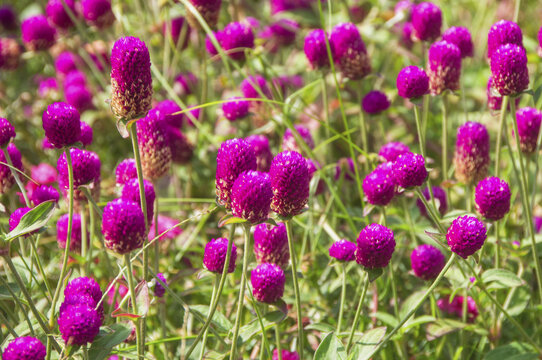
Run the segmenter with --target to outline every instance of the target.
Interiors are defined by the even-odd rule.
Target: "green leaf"
[[[498,347],[488,352],[483,359],[486,360],[499,360],[503,359],[512,360],[532,360],[539,359],[537,354],[530,351],[528,347],[514,341],[513,343]]]
[[[466,325],[463,323],[458,321],[446,319],[440,319],[428,325],[426,329],[426,336],[429,341],[434,340],[445,335],[464,328]]]
[[[22,217],[17,227],[5,236],[4,241],[10,241],[18,237],[32,232],[41,228],[45,226],[53,215],[55,208],[55,203],[52,201],[47,201],[40,204],[31,210],[26,214]]]
[[[423,324],[435,321],[436,319],[435,317],[427,315],[423,315],[421,316],[416,318],[412,318],[404,324],[405,325],[401,328],[401,332],[405,333],[408,329],[416,327]]]
[[[218,225],[219,228],[229,224],[233,224],[244,223],[248,221],[246,220],[241,218],[235,217],[229,214],[228,214],[226,215],[225,215],[219,220]]]
[[[241,327],[239,335],[242,339],[242,343],[246,343],[248,341],[253,337],[261,333],[261,327],[258,319],[254,319],[248,324],[242,327]],[[274,311],[265,314],[262,319],[262,321],[266,330],[274,325],[274,324],[279,323],[286,317],[281,311]]]
[[[489,289],[500,289],[517,287],[523,285],[523,281],[517,275],[512,272],[508,270],[502,269],[491,269],[486,271],[482,275],[482,281],[487,284]]]
[[[8,289],[9,288],[13,293],[18,294],[21,292],[19,287],[17,283],[8,283],[5,285],[0,286],[0,300],[11,300],[13,299]]]
[[[331,332],[335,330],[335,327],[325,323],[313,323],[315,324],[310,324],[307,326],[303,328],[306,330],[313,330],[325,333]]]
[[[221,313],[219,311],[215,311],[213,318],[211,323],[216,327],[222,332],[226,332],[230,331],[233,326],[231,322]],[[189,308],[200,314],[203,318],[207,319],[209,312],[209,306],[205,305],[194,305]]]
[[[367,273],[369,282],[373,282],[380,277],[383,273],[383,268],[368,269],[366,268],[364,269]]]
[[[333,359],[342,360],[346,360],[347,356],[344,346],[334,333],[329,333],[321,342],[316,351],[313,360],[324,360]]]
[[[374,349],[382,340],[386,334],[387,327],[379,327],[367,331],[363,334],[359,341],[357,341],[350,356],[349,355],[348,360],[368,360],[372,355]]]
[[[89,349],[89,359],[94,360],[101,360],[106,359],[111,352],[112,348],[120,344],[128,338],[132,330],[130,325],[125,323],[117,323],[107,327],[101,327],[99,335],[95,339]]]
[[[137,293],[136,296],[137,314],[145,318],[149,310],[150,304],[149,289],[146,281],[142,281],[136,288]]]

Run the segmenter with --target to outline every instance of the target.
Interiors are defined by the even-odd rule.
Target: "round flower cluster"
[[[445,258],[441,251],[433,246],[427,244],[423,244],[415,248],[411,255],[411,265],[415,275],[424,280],[430,280],[436,278],[445,265]]]
[[[228,239],[224,238],[216,238],[218,239],[213,239],[206,244],[204,252],[203,261],[205,268],[211,272],[216,273],[222,273],[223,271],[227,253],[228,243]],[[237,247],[232,242],[232,247],[231,252],[230,261],[228,265],[228,273],[234,272],[236,263],[237,253]]]
[[[456,218],[448,229],[446,237],[448,245],[450,246],[451,251],[466,259],[468,256],[472,255],[481,248],[485,241],[487,236],[487,231],[485,226],[481,221],[474,217],[468,215]]]
[[[383,268],[387,266],[395,249],[395,244],[394,235],[391,229],[379,224],[370,224],[361,231],[357,239],[357,246],[355,254],[356,262],[368,269]]]
[[[257,301],[265,303],[274,303],[282,297],[284,292],[285,275],[282,269],[277,265],[269,263],[261,263],[251,273],[251,282],[253,289],[253,296]]]
[[[489,177],[480,181],[476,187],[475,192],[475,202],[477,211],[486,219],[496,221],[502,219],[507,214],[510,209],[511,192],[508,183],[505,181],[496,177]]]
[[[283,268],[287,266],[290,257],[288,243],[286,228],[284,223],[280,223],[276,226],[264,223],[263,223],[256,226],[254,230],[254,251],[256,259],[258,263],[273,263]]]
[[[349,262],[355,260],[356,244],[349,241],[345,239],[341,239],[333,243],[329,249],[329,256],[338,260],[342,262]]]

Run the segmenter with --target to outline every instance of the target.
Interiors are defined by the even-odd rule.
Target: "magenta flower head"
[[[502,20],[494,24],[493,24],[488,33],[488,38],[487,45],[488,49],[487,54],[488,59],[491,59],[496,50],[503,45],[510,44],[514,44],[523,47],[523,38],[521,29],[517,23],[504,20]]]
[[[281,353],[282,357],[282,360],[300,360],[298,353],[294,351],[291,352],[287,350],[283,349],[282,349]],[[272,360],[278,360],[280,359],[277,348],[276,350],[275,348],[273,352]]]
[[[265,78],[260,75],[256,75],[254,76],[250,76],[243,80],[240,86],[241,91],[245,98],[261,98],[263,94],[263,96],[268,98],[272,97],[271,91],[269,87]]]
[[[388,167],[383,167],[379,166],[364,178],[362,186],[363,190],[368,202],[373,205],[384,206],[389,205],[395,194],[395,184],[393,176],[393,171]]]
[[[9,230],[12,231],[18,226],[23,216],[27,214],[33,208],[25,207],[24,207],[16,209],[10,216],[9,219]]]
[[[539,41],[538,54],[541,58],[542,56],[542,27],[541,27],[538,33],[538,43]]]
[[[87,277],[79,277],[69,281],[64,291],[64,296],[68,297],[75,294],[85,294],[90,296],[97,304],[102,298],[103,294],[98,283],[93,278]]]
[[[7,4],[8,5],[4,5],[0,6],[0,26],[4,28],[4,30],[11,31],[16,30],[18,25],[17,15],[11,5]]]
[[[232,187],[231,194],[231,198],[232,212],[234,216],[242,218],[254,224],[267,220],[273,195],[269,174],[251,170],[252,171],[246,171],[240,174],[235,181]]]
[[[169,33],[174,43],[177,44],[182,35],[183,36],[182,40],[182,44],[179,44],[183,49],[187,47],[190,36],[191,30],[183,16],[180,16],[173,18],[169,24],[164,23],[162,29],[165,37],[167,35],[167,31],[169,28]]]
[[[435,200],[438,205],[438,209],[440,214],[444,215],[448,208],[445,190],[438,186],[432,186],[432,190],[433,194]],[[417,199],[416,204],[422,216],[428,217],[427,210],[421,199]],[[429,203],[431,196],[428,187],[423,189],[422,194]]]
[[[411,254],[410,258],[411,260],[411,265],[415,275],[416,276],[424,280],[431,280],[436,278],[445,265],[445,258],[441,251],[432,245],[424,244],[416,247]]]
[[[0,69],[11,70],[15,70],[19,65],[20,60],[22,51],[21,47],[18,42],[14,39],[10,38],[0,38]]]
[[[76,148],[70,148],[70,154],[72,159],[74,182],[74,187],[76,190],[79,186],[90,185],[92,194],[95,195],[99,190],[101,175],[101,163],[97,154],[93,152]],[[67,163],[64,151],[57,161],[57,168],[59,175],[58,180],[61,191],[62,191],[66,197],[69,189],[69,176]],[[87,199],[81,191],[75,191],[74,198],[76,200]]]
[[[302,147],[298,144],[295,136],[293,131],[289,128],[285,130],[282,141],[282,147],[283,151],[295,151],[300,153],[304,153]],[[315,144],[312,136],[308,128],[307,128],[302,125],[295,125],[294,128],[298,132],[301,139],[310,149],[314,149]]]
[[[362,107],[365,112],[369,114],[377,114],[382,112],[386,110],[390,107],[390,102],[386,94],[380,91],[375,91],[370,92],[365,95],[362,101]]]
[[[36,206],[46,201],[53,200],[55,203],[58,202],[60,196],[58,190],[52,186],[46,185],[41,185],[32,191],[31,199],[34,205]]]
[[[75,8],[75,4],[73,0],[49,0],[46,7],[46,13],[48,20],[58,28],[63,29],[67,29],[73,26],[73,23],[68,13],[65,9],[64,6],[68,7],[73,15],[77,18],[77,13]]]
[[[245,118],[249,113],[249,101],[243,100],[239,97],[233,97],[229,98],[227,102],[223,103],[222,108],[223,113],[225,118],[232,122]]]
[[[92,100],[92,94],[87,87],[83,86],[72,86],[65,88],[64,93],[67,103],[74,107],[80,114],[86,111],[94,108]]]
[[[250,26],[250,25],[244,22],[231,22],[221,32],[220,40],[219,42],[222,47],[229,57],[235,60],[245,60],[245,49],[250,49],[254,47],[254,35]]]
[[[133,201],[121,199],[117,199],[108,203],[105,207],[103,212],[102,233],[104,236],[105,244],[107,248],[119,254],[125,254],[142,246],[146,237],[144,216],[139,204]]]
[[[393,232],[388,228],[382,225],[373,223],[365,227],[360,233],[357,239],[356,262],[368,269],[383,268],[387,266],[390,261],[396,245]]]
[[[420,186],[424,183],[428,175],[425,165],[425,160],[422,155],[413,153],[406,153],[397,157],[392,166],[393,176],[396,184],[404,188],[408,188]]]
[[[36,15],[26,19],[22,22],[21,27],[22,39],[28,49],[32,51],[40,51],[49,49],[56,41],[56,29],[50,25],[47,19],[44,15]]]
[[[257,134],[248,136],[245,140],[248,143],[253,147],[256,157],[257,167],[257,171],[268,172],[273,158],[269,145],[269,139],[264,135]]]
[[[325,31],[321,29],[316,29],[309,32],[305,38],[304,47],[304,51],[307,59],[309,63],[311,69],[320,69],[325,68],[329,66],[329,58],[326,46],[326,37],[327,35]]]
[[[92,144],[93,138],[93,132],[92,127],[85,122],[81,121],[81,130],[80,141],[84,147],[90,146]]]
[[[215,56],[219,54],[218,50],[212,40],[212,37],[208,34],[205,39],[205,47],[210,56]],[[222,33],[221,31],[212,32],[216,39],[216,40],[221,47],[221,41]]]
[[[251,273],[251,282],[253,289],[253,296],[259,302],[271,304],[282,298],[284,292],[285,278],[284,272],[278,265],[269,263],[261,263]]]
[[[336,259],[341,262],[349,262],[355,260],[356,244],[345,239],[341,239],[333,243],[329,249],[329,256]]]
[[[263,223],[256,226],[254,232],[254,251],[256,259],[258,263],[272,263],[284,268],[287,266],[290,258],[286,228],[284,223],[279,223],[278,225],[274,226],[270,224]]]
[[[171,127],[167,127],[169,128],[168,132],[169,142],[172,154],[172,161],[177,164],[185,164],[189,163],[194,151],[194,147],[187,137],[179,129]]]
[[[428,52],[428,72],[430,89],[432,94],[437,95],[441,94],[444,90],[450,90],[454,91],[459,89],[459,85],[461,70],[461,52],[459,48],[452,43],[444,41],[438,41],[431,45]]]
[[[137,178],[134,178],[127,181],[122,190],[121,199],[132,201],[141,204],[140,196],[139,187],[139,182]],[[144,189],[147,211],[147,220],[149,224],[151,223],[154,215],[154,204],[156,196],[154,187],[152,183],[148,180],[144,180]]]
[[[59,330],[63,339],[67,345],[84,345],[90,342],[91,343],[98,334],[101,323],[101,319],[97,310],[85,304],[68,306],[59,316],[58,321]]]
[[[271,14],[273,15],[277,14],[281,12],[288,11],[304,9],[311,9],[311,4],[313,0],[270,0],[271,10]]]
[[[542,113],[536,109],[528,107],[520,109],[516,112],[516,118],[521,151],[526,154],[532,154],[536,151],[537,141],[539,135],[542,118]]]
[[[27,336],[25,337],[19,337],[10,342],[8,346],[4,349],[3,354],[3,360],[44,360],[46,356],[46,350],[45,346],[41,342],[41,341],[33,337]]]
[[[462,216],[455,219],[452,223],[447,232],[446,238],[451,251],[466,259],[469,256],[473,254],[482,247],[487,237],[486,228],[483,222],[472,216]]]
[[[344,76],[353,80],[360,80],[371,72],[371,63],[366,48],[359,31],[353,23],[341,23],[333,28],[329,39],[333,52],[333,56],[335,63],[337,63]]]
[[[81,224],[81,216],[78,214],[74,214],[73,217],[71,238],[70,247],[70,251],[74,252],[78,252],[81,248],[82,231]],[[57,242],[60,249],[65,249],[67,241],[67,236],[69,220],[69,214],[63,214],[58,220],[56,225],[57,235]],[[88,229],[86,238],[88,239]]]
[[[115,17],[111,7],[111,0],[82,0],[81,3],[82,12],[83,16],[88,24],[95,26],[101,29],[111,26],[115,20]]]
[[[40,80],[39,79],[38,89],[38,93],[41,98],[46,98],[54,94],[58,91],[58,83],[55,77],[49,77],[48,78],[44,78]]]
[[[487,172],[489,165],[490,157],[489,152],[490,148],[488,131],[484,125],[474,122],[468,122],[458,128],[457,133],[456,146],[454,159],[455,171],[455,177],[460,181],[466,184],[474,184],[486,177]]]
[[[309,195],[309,188],[311,176],[309,173],[306,159],[300,154],[294,151],[286,151],[278,154],[273,160],[269,171],[273,193],[273,199],[271,205],[271,209],[275,212],[284,217],[290,217],[301,213],[308,201]]]
[[[50,143],[57,148],[60,148],[71,145],[79,141],[81,133],[80,116],[77,110],[72,106],[63,102],[57,102],[48,106],[44,112],[42,118],[43,129],[45,130],[45,134]]]
[[[441,311],[451,314],[462,319],[464,298],[463,296],[456,295],[451,302],[448,296],[437,301],[437,305]],[[479,314],[475,301],[472,297],[468,296],[467,299],[467,320],[470,324],[476,319]]]
[[[295,43],[296,35],[299,29],[299,24],[295,20],[284,18],[282,18],[268,26],[263,31],[259,33],[259,37],[267,40],[265,46],[273,53],[277,52],[282,46],[287,46]]]
[[[87,86],[87,82],[86,75],[82,72],[78,70],[73,70],[68,73],[63,80],[63,86],[64,90],[65,90],[71,87],[77,87],[75,86],[83,87]]]
[[[398,156],[410,152],[410,148],[405,144],[401,142],[389,142],[381,147],[379,151],[378,155],[385,159],[387,161],[391,161],[391,162],[395,161]]]
[[[442,36],[442,40],[453,44],[457,46],[461,53],[461,58],[469,57],[473,57],[473,44],[470,32],[466,27],[457,27],[453,26],[455,27],[451,27],[444,32]]]
[[[159,120],[165,120],[168,125],[179,128],[183,125],[184,114],[174,114],[181,111],[181,107],[177,105],[175,101],[169,100],[163,100],[155,105],[152,111],[156,111]]]
[[[216,193],[218,197],[218,201],[227,208],[231,208],[231,191],[235,181],[242,172],[252,170],[256,170],[257,165],[256,158],[253,147],[243,139],[235,139],[224,141],[220,147],[217,154],[216,181]]]
[[[70,307],[76,305],[86,305],[90,307],[95,309],[98,302],[93,299],[90,295],[83,293],[73,293],[75,294],[70,294],[64,297],[64,299],[59,309],[59,316],[62,316],[63,312],[67,310]],[[103,305],[101,303],[97,311],[101,321],[103,321],[104,316]]]
[[[211,272],[216,273],[222,273],[224,266],[227,253],[228,239],[224,238],[216,238],[218,239],[213,239],[206,244],[204,252],[203,263],[206,269]],[[234,272],[236,263],[237,253],[237,248],[233,242],[232,244],[231,255],[229,264],[228,265],[228,273]]]
[[[173,88],[178,95],[182,97],[187,96],[191,94],[196,90],[197,86],[198,79],[193,73],[189,72],[184,72],[176,76],[174,83]]]
[[[167,133],[167,124],[159,119],[159,113],[153,110],[148,113],[147,116],[141,119],[136,122],[139,147],[144,177],[150,180],[154,180],[158,179],[168,172],[170,168],[172,159],[171,149],[169,145],[169,137]]]
[[[436,5],[430,2],[423,2],[413,7],[411,18],[411,20],[413,27],[413,34],[414,38],[420,41],[433,41],[441,35],[442,17],[441,9]]]
[[[529,77],[527,65],[527,57],[525,49],[520,46],[512,44],[506,44],[498,48],[493,54],[491,58],[491,69],[494,88],[502,95],[516,95],[527,89],[529,82]]]
[[[1,148],[5,148],[16,135],[15,130],[13,126],[7,119],[3,118],[0,117],[0,146]]]
[[[116,117],[129,120],[145,115],[151,107],[152,93],[152,82],[150,57],[148,49],[144,42],[135,37],[124,37],[117,40],[113,47],[111,55],[111,83],[112,89],[111,108]]]
[[[132,179],[137,178],[137,170],[135,160],[131,158],[122,161],[116,168],[115,172],[117,185],[123,185],[128,182],[128,180]]]
[[[429,78],[424,70],[416,66],[407,66],[400,71],[396,80],[396,84],[398,91],[399,96],[409,99],[421,97],[429,92]]]
[[[190,3],[194,6],[210,28],[214,29],[216,27],[220,13],[221,6],[222,0],[190,0]],[[189,12],[188,10],[187,19],[192,27],[198,29],[202,29],[202,28],[197,19],[193,15],[190,10]]]
[[[164,296],[166,290],[162,284],[158,281],[156,281],[154,289],[154,294],[155,296],[160,298]],[[165,277],[162,273],[159,273],[155,276],[159,279],[165,284],[167,285],[167,281]]]
[[[479,182],[475,190],[475,202],[477,211],[486,219],[496,221],[501,219],[509,212],[510,208],[511,192],[507,182],[496,177],[487,177]]]
[[[69,51],[64,51],[57,56],[54,62],[55,70],[57,74],[62,77],[66,76],[72,72],[77,70],[79,65],[81,64],[81,60],[78,56],[73,53]]]
[[[11,169],[5,165],[0,165],[0,194],[3,194],[7,192],[15,182]],[[23,165],[21,159],[21,155],[19,151],[13,143],[11,143],[7,146],[7,150],[10,157],[14,166],[18,169],[22,171],[23,169]],[[4,152],[0,152],[0,162],[7,163]]]

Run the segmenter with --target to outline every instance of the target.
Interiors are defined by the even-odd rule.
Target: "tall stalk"
[[[303,325],[301,309],[301,303],[299,287],[297,275],[297,266],[296,261],[295,250],[293,245],[293,241],[291,220],[287,220],[285,223],[287,234],[290,255],[291,265],[291,269],[294,286],[294,290],[295,296],[297,317],[298,337],[298,352],[301,360],[303,358],[304,341],[303,338]]]
[[[344,307],[346,291],[346,273],[347,275],[346,267],[346,263],[342,263],[342,282],[341,293],[340,302],[339,315],[337,329],[336,334],[340,334],[343,316]]]
[[[137,315],[137,308],[135,288],[132,269],[131,262],[130,253],[124,255],[124,261],[126,268],[126,277],[128,281],[128,286],[130,294],[132,308],[135,315]],[[141,329],[140,324],[140,317],[135,321],[136,339],[138,358],[140,359],[144,358],[143,348],[141,343],[142,339]]]
[[[3,150],[5,157],[6,161],[9,165],[10,166],[10,170],[22,194],[25,201],[25,203],[27,207],[31,207],[31,203],[30,202],[25,188],[23,184],[15,167],[14,166],[8,151],[7,152],[7,148],[3,148]]]
[[[362,279],[363,285],[363,287],[359,302],[356,311],[354,319],[350,333],[347,346],[347,353],[349,352],[353,344],[353,340],[355,332],[356,329],[358,325],[359,319],[367,291],[369,283],[369,279],[368,274],[366,271],[365,274],[363,281]]]
[[[215,276],[212,294],[211,299],[211,307],[215,304],[218,291],[218,289],[220,282],[220,274],[216,274]],[[200,355],[200,360],[204,359],[205,350],[207,339],[208,333],[208,329],[207,327],[203,333],[202,347]],[[226,268],[229,264],[225,262],[224,267]],[[212,315],[207,318],[211,321],[212,321]],[[211,309],[210,307],[209,310]],[[210,311],[209,314],[210,316]]]

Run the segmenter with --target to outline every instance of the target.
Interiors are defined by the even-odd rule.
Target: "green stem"
[[[499,120],[498,131],[496,141],[495,164],[495,168],[494,172],[496,177],[499,177],[500,171],[500,158],[501,150],[502,134],[505,122],[506,114],[508,106],[509,98],[507,95],[502,98],[502,103],[500,115]]]
[[[128,253],[124,255],[124,260],[126,268],[126,277],[128,281],[128,286],[130,294],[132,305],[133,313],[137,315],[138,310],[137,309],[136,297],[135,288],[132,269],[131,262],[130,254]],[[140,319],[139,317],[135,322],[136,338],[138,357],[139,359],[143,359],[144,355],[142,351],[143,349],[141,345],[141,329],[139,325]]]
[[[367,291],[369,283],[369,279],[368,274],[366,271],[365,274],[363,281],[362,279],[363,285],[363,287],[359,302],[356,311],[354,319],[350,333],[347,346],[347,353],[349,352],[353,344],[353,340],[356,328],[357,328],[361,312]]]
[[[215,276],[214,284],[211,299],[211,307],[215,303],[219,285],[220,281],[220,274],[217,273]],[[206,329],[203,334],[202,347],[200,356],[200,360],[203,360],[205,351],[206,344],[208,333],[208,329]]]
[[[0,312],[0,321],[7,327],[8,331],[12,336],[13,338],[17,338],[18,336],[14,329],[13,329],[9,323],[8,319],[4,316],[2,312]]]
[[[27,207],[31,207],[31,203],[30,202],[25,188],[21,180],[17,171],[14,167],[10,156],[8,150],[7,152],[7,148],[3,148],[3,150],[6,160],[10,167],[10,170],[21,192],[23,196]]]
[[[88,272],[88,265],[87,252],[88,248],[87,231],[86,221],[85,204],[81,202],[80,206],[81,230],[81,255],[84,260],[84,262],[80,268],[83,276],[86,276]]]
[[[92,256],[93,242],[95,235],[95,214],[91,204],[90,201],[86,204],[88,205],[89,219],[89,246],[88,250],[87,259],[86,260],[88,265],[87,270],[87,272],[90,266],[90,262],[92,261]],[[109,257],[106,251],[104,251],[104,253],[106,260],[106,267],[111,270],[110,260],[109,262]]]
[[[276,347],[278,355],[278,360],[282,360],[282,353],[280,341],[280,332],[279,325],[277,322],[275,325],[275,333]]]
[[[303,325],[301,309],[301,303],[299,287],[297,275],[297,268],[295,252],[294,250],[292,230],[291,220],[287,220],[285,223],[287,234],[290,255],[291,263],[291,269],[294,287],[296,306],[297,315],[298,337],[298,353],[301,359],[303,359],[304,340],[303,339]]]
[[[338,336],[340,334],[343,316],[344,307],[346,292],[346,273],[347,275],[346,267],[346,263],[345,263],[343,264],[342,265],[342,282],[341,295],[340,302],[339,315],[337,328],[336,332]]]
[[[495,251],[495,268],[500,268],[501,264],[501,253],[500,240],[499,221],[496,221],[494,225],[495,225],[495,236],[496,240],[495,245],[496,246]]]
[[[48,294],[52,301],[53,293],[46,275],[40,258],[37,252],[37,248],[35,242],[34,244],[34,239],[30,239],[30,243],[34,254],[35,254],[36,263],[38,267],[38,269],[42,277],[47,290]],[[40,235],[37,235],[37,240],[36,240],[39,244]]]
[[[360,102],[360,112],[359,119],[361,136],[362,144],[362,148],[365,152],[369,153],[368,145],[367,130],[364,111],[361,105],[361,100],[360,98],[359,104]],[[365,171],[368,171],[368,163],[367,160],[364,164]],[[361,93],[360,96],[361,97]]]
[[[269,346],[267,340],[267,336],[265,327],[263,322],[263,318],[259,309],[258,304],[255,300],[249,285],[249,292],[252,305],[257,315],[257,317],[262,333],[262,349],[260,349],[260,359],[264,359],[263,358],[264,351],[266,353],[268,357],[272,356],[270,352]]]
[[[442,153],[443,181],[447,183],[448,177],[448,120],[447,101],[446,94],[442,94]],[[450,203],[449,198],[449,191],[445,188],[446,197],[448,205]]]
[[[519,15],[521,4],[521,0],[516,0],[515,3],[514,20],[514,22],[518,22]]]
[[[441,233],[445,233],[446,231],[440,222],[438,216],[434,214],[437,212],[435,208],[428,203],[424,196],[418,186],[415,190],[419,198],[422,202],[426,208],[427,212],[431,219],[435,224],[438,228]]]
[[[0,284],[5,287],[8,291],[11,297],[20,309],[20,310],[24,317],[28,325],[28,327],[32,336],[35,336],[35,332],[32,324],[28,316],[28,313],[23,305],[22,301],[19,298],[13,291],[9,285],[3,278],[4,277],[0,276]],[[12,313],[8,313],[8,309],[3,309],[7,312],[5,313],[12,315]],[[49,345],[49,341],[48,339],[48,343]],[[19,319],[14,319],[17,320]]]

